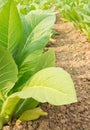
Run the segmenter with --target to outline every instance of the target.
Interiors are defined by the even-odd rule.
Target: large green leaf
[[[20,69],[20,67],[23,63],[25,59],[26,58],[37,50],[39,50],[43,51],[43,50],[48,42],[49,40],[49,36],[45,36],[45,37],[40,38],[42,39],[38,39],[34,42],[33,42],[30,44],[29,45],[27,48],[28,49],[24,52],[23,50],[25,49],[23,48],[20,55],[18,53],[17,59],[15,59],[19,62],[17,62],[19,67]]]
[[[72,103],[77,101],[76,95],[74,87],[72,80],[70,76],[67,72],[62,69],[57,67],[58,68],[53,67],[49,67],[49,68],[44,69],[38,72],[34,75],[30,81],[30,83],[21,91],[14,94],[9,97],[9,98],[13,98],[13,97],[17,96],[21,98],[27,98],[31,97],[40,102],[48,102],[55,105],[60,105]],[[8,99],[7,100],[8,102]]]
[[[31,98],[29,97],[33,98],[38,101],[44,103],[44,102],[48,102],[55,105],[60,105],[72,103],[77,101],[76,95],[74,87],[72,80],[70,76],[67,72],[62,69],[57,67],[58,68],[53,67],[49,67],[49,68],[44,69],[38,72],[34,75],[30,81],[30,82],[22,91],[18,92],[17,92],[8,97],[6,101],[5,101],[3,106],[2,109],[1,113],[1,117],[3,117],[3,115],[10,116],[11,116],[18,103],[20,100],[20,98],[24,99]],[[10,107],[11,103],[13,107]]]
[[[8,91],[9,93],[9,91],[14,85],[17,79],[17,74],[18,72],[17,67],[10,53],[5,49],[1,47],[0,48],[0,98],[3,99],[3,94],[6,94]]]
[[[44,68],[49,67],[51,67],[55,65],[55,54],[53,49],[48,50],[47,52],[43,52],[43,53],[40,51],[36,51],[33,53],[28,57],[26,59],[23,63],[21,67],[19,69],[19,79],[15,85],[12,90],[12,92],[20,91],[24,86],[29,79],[37,72]]]
[[[55,21],[55,13],[52,13],[48,11],[32,11],[26,15],[25,18],[29,27],[31,28],[31,33],[35,28],[35,32],[36,30],[38,31],[43,30],[41,28],[45,29],[42,31],[48,30],[52,27]],[[46,24],[47,25],[44,24],[45,22]],[[40,30],[37,30],[38,28]],[[47,27],[48,25],[48,29]]]
[[[25,84],[29,78],[37,72],[44,68],[49,67],[50,67],[54,66],[55,62],[55,56],[54,51],[55,50],[52,49],[48,50],[49,51],[43,53],[43,54],[38,52],[34,53],[28,57],[25,61],[25,66],[21,66],[23,67],[20,69],[24,69],[20,72],[24,74],[23,75],[18,81],[15,85],[12,90],[12,92],[20,91],[25,85]],[[31,99],[27,99],[20,101],[18,106],[17,107],[17,112],[15,113],[19,114],[17,113],[22,113],[24,111],[32,108],[32,107],[34,108],[38,103],[33,99],[29,98]],[[33,106],[32,104],[33,102]]]
[[[24,59],[33,52],[37,50],[43,50],[47,43],[48,43],[50,36],[52,26],[53,27],[55,20],[55,15],[54,13],[50,13],[45,11],[46,12],[42,11],[31,11],[30,13],[25,16],[23,16],[21,17],[24,31],[24,41],[25,43],[23,48],[21,52],[21,54],[19,54],[19,56],[21,60],[19,64],[21,64],[21,61],[22,63]]]
[[[55,105],[59,105],[68,104],[74,102],[76,102],[77,98],[76,100],[76,95],[74,87],[72,80],[70,76],[67,72],[60,68],[50,67],[51,68],[47,68],[40,71],[35,74],[32,78],[30,82],[25,89],[21,92],[16,94],[16,95],[21,97],[24,98],[28,98],[26,97],[30,96],[40,102],[48,102]]]
[[[39,71],[44,68],[54,66],[55,64],[55,53],[53,49],[51,49],[45,52],[40,51],[36,51],[30,55],[25,59],[23,63],[20,67],[20,72],[22,76],[22,73],[26,72],[30,70],[34,73],[33,74]]]
[[[7,48],[14,53],[15,51],[16,53],[16,49],[20,50],[21,46],[20,45],[22,38],[22,33],[23,35],[22,30],[22,26],[21,21],[19,16],[18,11],[14,2],[14,0],[8,0],[4,6],[2,8],[0,12],[0,45],[1,45]],[[18,48],[15,46],[19,45],[19,47]]]

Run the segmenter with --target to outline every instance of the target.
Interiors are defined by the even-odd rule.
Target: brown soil
[[[61,34],[54,36],[55,42],[48,45],[48,47],[53,48],[55,49],[56,55],[56,66],[62,67],[71,74],[72,77],[74,82],[77,94],[78,100],[78,102],[74,104],[66,105],[62,106],[58,106],[58,107],[47,104],[48,103],[40,105],[44,111],[48,112],[48,116],[46,117],[42,117],[36,121],[24,122],[21,124],[15,124],[15,123],[11,126],[6,126],[2,129],[5,130],[90,130],[90,105],[90,60],[90,42],[88,42],[86,36],[73,28],[72,24],[70,23],[68,23],[60,22],[56,24],[54,28]]]

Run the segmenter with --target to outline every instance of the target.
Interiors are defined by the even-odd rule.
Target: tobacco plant
[[[32,10],[49,10],[54,11],[55,7],[54,4],[54,0],[15,0],[17,3],[20,10],[22,14],[26,14]]]
[[[32,120],[36,119],[43,115],[47,115],[47,113],[42,110],[39,106],[39,103],[43,103],[47,102],[54,105],[61,105],[66,104],[73,103],[77,101],[76,95],[74,87],[73,82],[70,76],[66,71],[61,68],[57,67],[54,67],[55,63],[55,57],[54,50],[51,49],[47,51],[45,51],[45,47],[49,41],[51,33],[51,28],[53,27],[55,20],[55,15],[56,14],[45,11],[32,11],[30,12],[26,15],[21,14],[17,7],[17,3],[13,0],[9,0],[4,3],[0,9],[0,129],[2,129],[3,125],[6,124],[14,117],[18,120],[16,121]]]
[[[77,29],[79,29],[84,32],[87,36],[90,41],[90,1],[86,0],[71,0],[73,1],[69,0],[63,0],[61,1],[57,0],[57,2],[56,6],[59,8],[62,15],[64,19],[64,20],[72,22]]]

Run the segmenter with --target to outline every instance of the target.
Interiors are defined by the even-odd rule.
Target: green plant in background
[[[16,3],[16,5],[17,3],[20,9],[21,13],[26,14],[32,10],[50,10],[54,11],[55,7],[54,5],[56,1],[57,0],[14,0]],[[9,1],[7,0],[0,0],[0,7],[5,4],[6,1]]]
[[[55,1],[53,0],[54,1],[50,0],[15,0],[17,3],[20,10],[22,14],[26,14],[32,10],[50,10],[54,11],[55,7],[54,5]]]
[[[49,41],[51,33],[51,28],[53,27],[55,20],[55,15],[56,14],[45,11],[32,11],[24,15],[18,11],[16,2],[13,0],[9,0],[2,4],[0,11],[0,129],[11,120],[13,116],[17,118],[18,121],[24,121],[33,120],[38,118],[42,115],[46,115],[48,114],[39,108],[39,103],[43,103],[47,102],[54,105],[60,105],[72,103],[77,101],[76,95],[74,87],[73,82],[69,74],[61,68],[57,67],[54,67],[55,63],[55,55],[53,50],[51,49],[45,52],[44,49],[47,44]]]
[[[76,28],[77,28],[84,32],[87,36],[90,41],[90,1],[86,0],[71,0],[73,1],[69,0],[63,0],[61,1],[57,0],[56,6],[60,9],[61,14],[63,15],[65,21],[66,20],[72,22]]]
[[[84,28],[82,28],[82,30],[87,36],[90,41],[90,0],[84,5],[84,7],[83,8],[79,8],[78,11],[78,12],[81,16],[83,20]]]

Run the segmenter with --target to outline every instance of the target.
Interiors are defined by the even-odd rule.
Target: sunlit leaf
[[[18,72],[17,67],[10,53],[10,52],[5,49],[1,47],[0,48],[0,92],[1,90],[0,96],[2,92],[4,94],[5,94],[10,91],[10,90],[14,85],[17,79],[17,74]]]
[[[40,108],[36,108],[34,109],[28,110],[23,113],[17,121],[17,122],[20,121],[26,121],[38,119],[40,116],[46,116],[48,114],[45,112]]]
[[[16,93],[9,97],[9,98],[13,98],[13,97],[17,96],[21,98],[26,98],[24,99],[32,97],[34,99],[40,102],[49,102],[51,104],[56,105],[60,105],[72,103],[77,101],[76,94],[74,87],[73,82],[70,76],[67,72],[60,68],[50,67],[51,68],[47,68],[40,71],[35,74],[32,78],[27,86],[21,91]],[[7,101],[8,103],[8,100]]]
[[[8,49],[13,53],[16,51],[17,51],[17,44],[18,46],[21,42],[22,38],[22,28],[21,21],[19,16],[18,11],[14,2],[14,0],[8,0],[7,2],[2,8],[0,12],[0,45],[1,45]],[[18,48],[19,51],[20,47],[19,49],[20,45]]]

